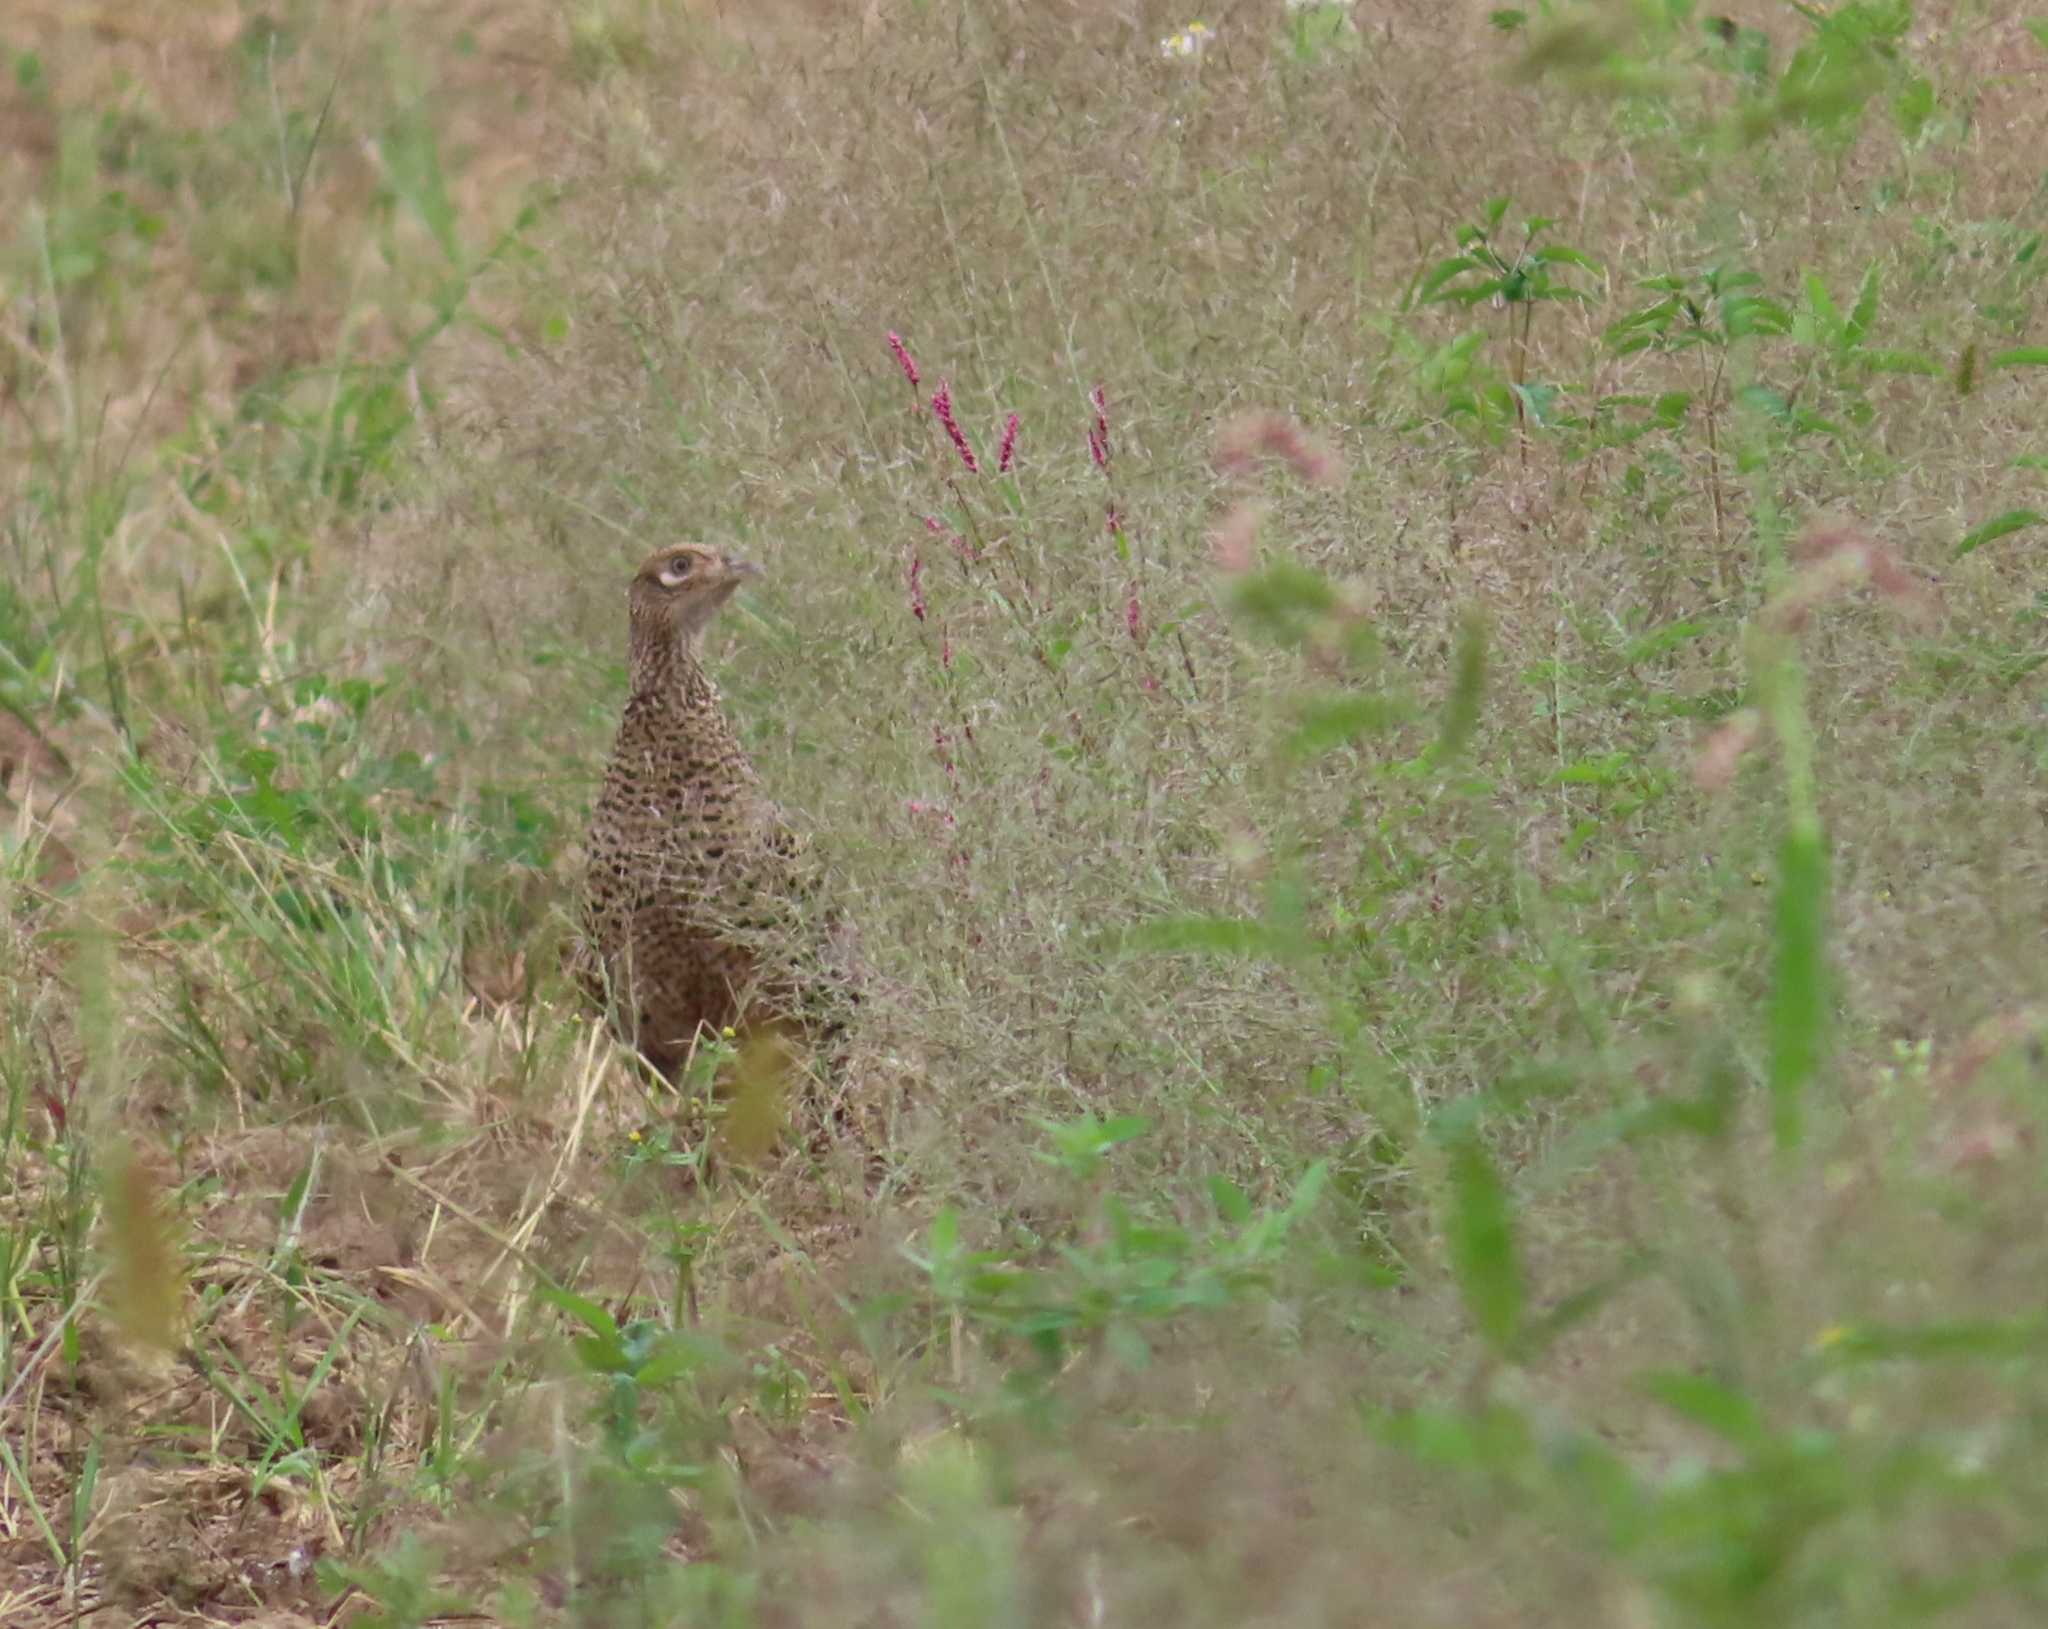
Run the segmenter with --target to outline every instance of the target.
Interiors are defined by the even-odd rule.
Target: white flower
[[[1207,46],[1215,35],[1205,22],[1197,21],[1159,41],[1160,55],[1168,59],[1197,57]]]
[[[1291,12],[1322,9],[1326,7],[1348,11],[1352,8],[1353,0],[1285,0],[1285,9]]]

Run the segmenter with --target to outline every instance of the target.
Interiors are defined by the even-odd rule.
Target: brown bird
[[[720,607],[760,569],[710,547],[687,543],[658,549],[640,567],[629,590],[630,692],[590,828],[580,973],[588,994],[609,1011],[616,1031],[668,1076],[690,1056],[700,1031],[836,1034],[834,1014],[845,993],[828,971],[820,921],[805,909],[811,885],[801,845],[769,797],[723,713],[719,692],[699,660],[702,634]]]

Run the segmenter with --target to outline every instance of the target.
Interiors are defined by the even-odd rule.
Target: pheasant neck
[[[636,626],[632,631],[630,654],[631,691],[634,697],[696,707],[716,702],[716,689],[698,661],[694,640],[677,638],[671,629],[645,630]]]

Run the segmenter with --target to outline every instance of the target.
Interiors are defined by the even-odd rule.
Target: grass
[[[1234,4],[1184,53],[1157,9],[959,4],[749,12],[607,0],[585,7],[225,7],[146,22],[32,2],[1,23],[0,318],[0,765],[7,775],[0,961],[0,1617],[7,1622],[1000,1623],[2011,1624],[2043,1608],[2040,1035],[2041,532],[2041,29],[1967,1],[1747,9],[1724,26],[1677,5],[1520,13]],[[730,543],[768,569],[719,623],[710,656],[763,779],[813,837],[873,967],[841,1136],[741,1169],[703,1167],[704,1107],[649,1088],[580,1008],[565,975],[582,826],[624,686],[623,583],[645,550],[680,535]]]

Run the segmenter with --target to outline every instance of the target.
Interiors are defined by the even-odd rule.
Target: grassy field
[[[2048,24],[1981,1],[1559,7],[1222,3],[1198,30],[1149,1],[881,0],[867,6],[14,0],[0,20],[0,984],[0,1622],[608,1625],[2014,1625],[2048,1617],[2048,1239],[2043,1236],[2048,580],[2028,562],[2047,537]],[[625,689],[624,585],[648,549],[689,537],[763,564],[707,651],[765,783],[812,837],[872,967],[840,1128],[748,1165],[706,1160],[714,1057],[671,1092],[629,1065],[565,979],[584,821]]]

